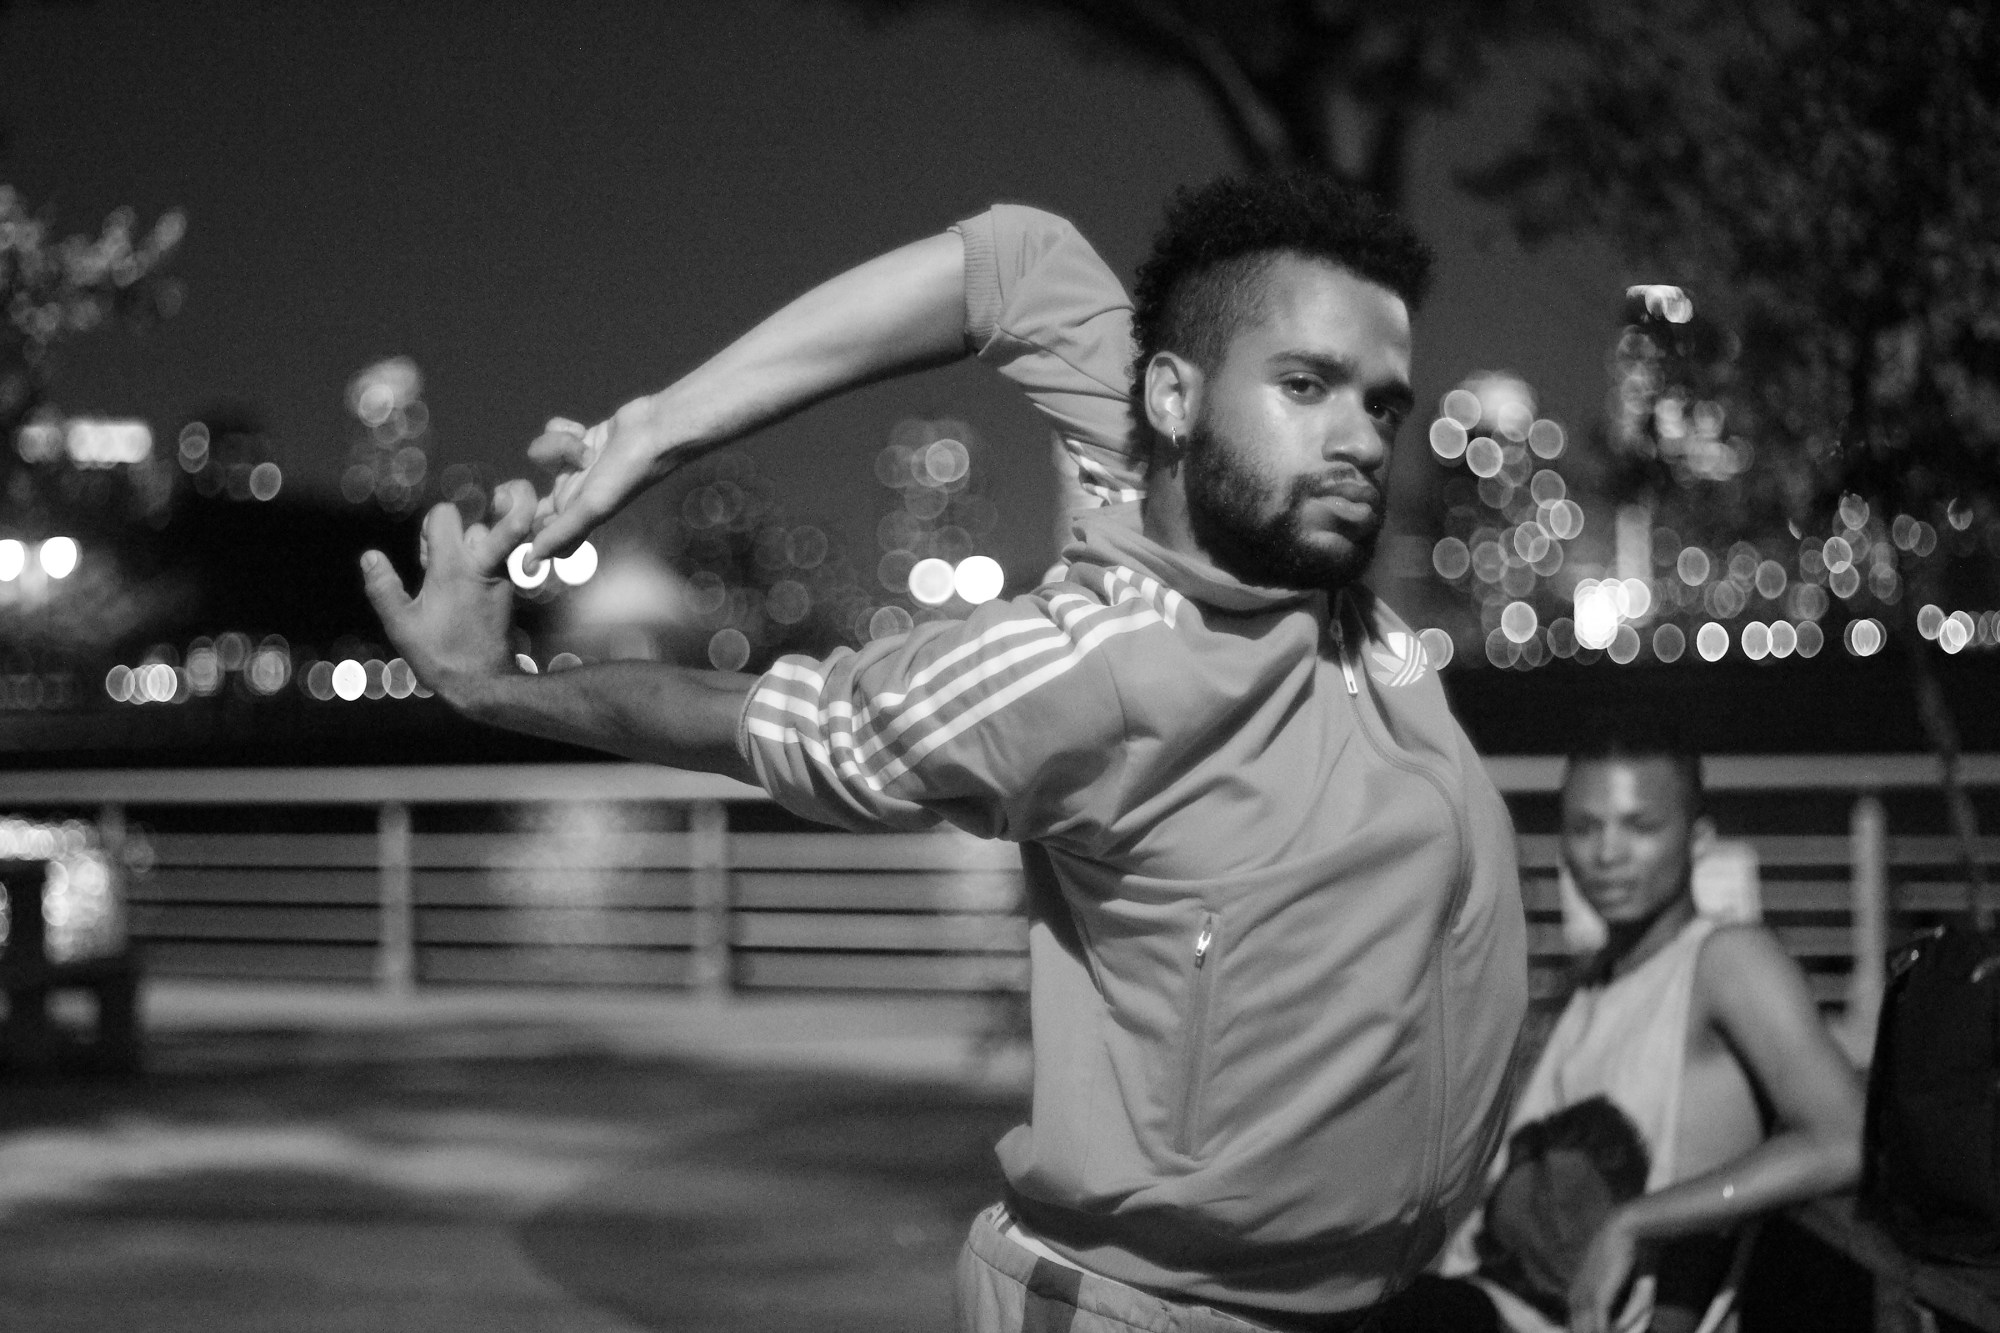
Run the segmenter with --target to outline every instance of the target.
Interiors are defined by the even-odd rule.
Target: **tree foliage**
[[[1525,238],[1584,228],[1615,237],[1632,257],[1689,290],[1731,335],[1700,361],[1714,391],[1729,402],[1737,433],[1756,441],[1764,480],[1781,478],[1779,501],[1794,521],[1829,513],[1843,493],[1858,493],[1892,511],[1913,513],[2000,492],[2000,16],[1973,0],[1854,0],[1838,5],[1765,3],[1749,6],[1684,1],[1626,8],[1588,38],[1589,74],[1557,91],[1530,146],[1472,178],[1474,188],[1507,201]]]
[[[1978,0],[1662,1],[1607,10],[1585,39],[1582,73],[1553,91],[1529,145],[1467,178],[1474,190],[1505,203],[1525,240],[1578,230],[1608,235],[1658,282],[1684,288],[1694,312],[1659,299],[1636,312],[1613,358],[1618,381],[1606,432],[1624,496],[1651,502],[1684,535],[1780,550],[1797,561],[1793,576],[1826,585],[1852,615],[1880,613],[1908,649],[1921,715],[1952,775],[1957,734],[1938,685],[1933,654],[1965,646],[1918,609],[1991,600],[2000,545],[2000,15]],[[1953,792],[1954,816],[1969,835],[1971,807]]]
[[[47,219],[32,214],[16,190],[0,184],[0,439],[12,441],[18,428],[46,402],[61,345],[116,320],[143,323],[172,313],[180,305],[180,285],[158,272],[180,242],[185,229],[183,216],[175,210],[163,215],[148,234],[137,236],[135,215],[128,209],[115,210],[96,237],[79,234],[56,240]]]
[[[981,11],[1051,19],[1063,25],[1090,51],[1191,78],[1220,118],[1240,159],[1251,169],[1310,164],[1334,170],[1395,206],[1403,201],[1411,131],[1423,116],[1450,109],[1484,72],[1492,45],[1501,38],[1564,30],[1584,9],[1579,0],[1436,0],[1398,7],[1355,0],[984,0]],[[879,18],[941,7],[948,0],[847,0],[851,6]]]

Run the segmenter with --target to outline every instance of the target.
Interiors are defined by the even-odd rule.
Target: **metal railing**
[[[738,987],[885,987],[954,990],[1004,988],[1023,984],[1025,932],[1018,915],[1019,869],[1012,848],[954,832],[873,836],[732,829],[729,807],[769,801],[762,791],[724,778],[636,764],[26,771],[0,773],[0,808],[90,814],[113,840],[132,824],[131,812],[275,809],[372,810],[373,832],[153,831],[154,871],[133,888],[135,931],[159,971],[365,977],[394,992],[429,982],[545,980],[677,985],[716,995]],[[1703,773],[1718,806],[1735,796],[1801,793],[1846,805],[1845,833],[1801,832],[1779,825],[1746,832],[1763,866],[1765,911],[1789,949],[1808,964],[1823,1003],[1871,1014],[1894,905],[1908,914],[1945,912],[1962,903],[1953,841],[1938,835],[1892,837],[1884,799],[1936,785],[1937,763],[1930,755],[1847,756],[1712,756]],[[443,806],[667,810],[664,827],[632,829],[614,818],[554,832],[424,830],[419,816]],[[1527,833],[1519,844],[1543,993],[1561,945],[1554,887],[1557,847],[1552,833]],[[1561,781],[1559,756],[1490,758],[1487,770],[1513,803],[1547,800]],[[2000,754],[1965,759],[1968,786],[2000,788]],[[1979,856],[2000,865],[2000,838],[1986,838]],[[569,960],[536,971],[522,958]]]

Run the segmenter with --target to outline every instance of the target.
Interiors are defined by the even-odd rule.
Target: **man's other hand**
[[[555,483],[538,505],[534,518],[533,554],[538,559],[567,554],[605,520],[627,505],[639,492],[667,475],[686,455],[675,451],[664,426],[661,408],[654,398],[639,398],[623,406],[611,419],[586,429],[577,422],[553,418],[529,448],[530,459],[555,473]]]
[[[411,598],[390,561],[380,551],[368,550],[361,558],[365,590],[393,643],[422,681],[456,707],[464,707],[480,680],[516,670],[508,643],[513,591],[505,568],[510,552],[528,538],[536,510],[535,492],[528,482],[517,480],[501,486],[494,496],[495,523],[464,526],[457,508],[449,502],[433,506],[423,522],[420,557],[425,573],[419,593]]]

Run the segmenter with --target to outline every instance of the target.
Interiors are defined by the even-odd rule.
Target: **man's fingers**
[[[555,514],[537,531],[533,539],[531,555],[535,561],[571,554],[595,526],[593,517],[580,509],[572,507]]]
[[[533,527],[537,506],[535,491],[530,483],[517,479],[506,483],[495,491],[493,501],[495,517],[490,529],[468,545],[474,547],[474,555],[483,573],[492,574],[502,566],[515,547],[526,541]]]
[[[394,628],[413,603],[400,577],[389,560],[380,551],[370,550],[361,555],[361,564],[365,593],[386,627]]]
[[[589,467],[601,442],[601,435],[595,440],[582,424],[556,417],[547,423],[542,434],[530,443],[528,451],[531,460],[542,467],[552,470],[575,470]]]

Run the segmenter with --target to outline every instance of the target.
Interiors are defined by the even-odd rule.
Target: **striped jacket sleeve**
[[[1056,215],[1017,205],[1000,205],[956,225],[966,251],[967,342],[978,358],[1017,384],[1052,424],[1088,505],[1114,504],[1139,499],[1144,489],[1144,465],[1134,441],[1128,395],[1132,357],[1130,301],[1118,280],[1074,226]]]
[[[789,809],[808,818],[860,830],[923,828],[943,819],[979,835],[1017,840],[1048,836],[1089,824],[1092,786],[1119,759],[1124,720],[1106,648],[1122,638],[1162,627],[1161,615],[1141,598],[1112,603],[1071,586],[1055,585],[1012,600],[984,604],[967,621],[930,623],[857,651],[841,649],[822,661],[797,656],[781,659],[751,690],[738,742],[765,788]]]

